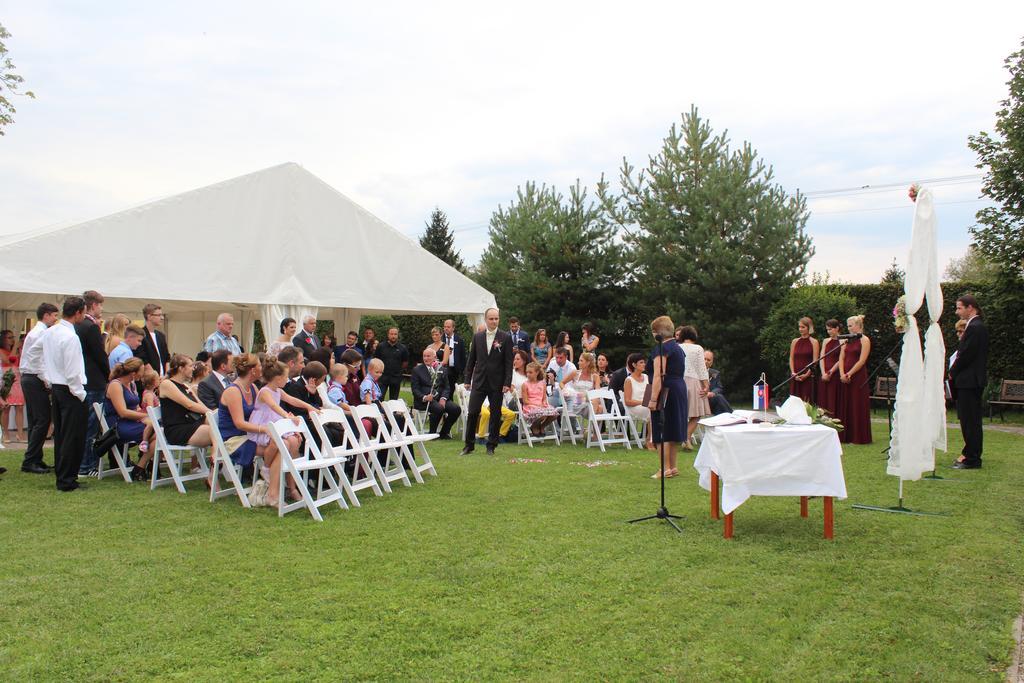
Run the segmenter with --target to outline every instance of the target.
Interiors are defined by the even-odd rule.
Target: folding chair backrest
[[[410,410],[404,400],[400,398],[382,402],[389,424],[392,434],[396,436],[403,435],[414,435],[419,436],[411,416]],[[404,420],[404,428],[399,425],[398,416],[401,416]]]
[[[358,433],[353,433],[345,413],[337,408],[324,408],[319,413],[315,412],[311,413],[311,420],[320,438],[322,443],[330,443],[325,427],[329,424],[337,424],[341,429],[343,441],[340,446],[345,449],[355,449],[360,446]]]
[[[361,444],[373,444],[384,443],[390,436],[387,431],[387,426],[379,409],[375,404],[360,404],[351,407],[356,418],[355,421]],[[365,418],[377,424],[377,431],[376,436],[372,437],[367,433],[361,421]]]

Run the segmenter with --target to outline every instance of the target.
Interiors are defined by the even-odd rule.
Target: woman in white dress
[[[697,331],[693,326],[687,325],[679,328],[680,345],[685,357],[685,365],[684,380],[687,389],[688,409],[687,442],[683,445],[684,450],[692,450],[692,436],[701,418],[712,414],[707,396],[709,384],[709,376],[704,358],[704,349],[696,343],[698,339]]]
[[[267,355],[277,356],[282,350],[288,346],[292,346],[292,340],[296,334],[297,326],[295,319],[290,317],[286,317],[281,322],[279,328],[280,332],[280,336],[267,347]]]
[[[585,411],[588,391],[600,386],[600,378],[597,370],[596,359],[593,353],[586,352],[581,354],[579,361],[579,368],[566,374],[562,381],[562,391],[571,412],[577,415],[582,415]],[[605,407],[602,401],[594,400],[591,405],[594,413],[605,413]]]
[[[627,359],[626,367],[630,374],[626,377],[623,388],[624,403],[627,415],[632,418],[643,420],[646,425],[647,449],[654,450],[650,425],[651,413],[650,408],[642,402],[649,383],[649,379],[645,372],[646,368],[646,360],[642,353],[632,353]]]

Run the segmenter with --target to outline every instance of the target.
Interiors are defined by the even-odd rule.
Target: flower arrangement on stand
[[[907,312],[906,310],[905,295],[899,297],[892,312],[894,319],[894,325],[896,332],[901,334],[905,332],[908,324]]]
[[[915,183],[910,186],[908,193],[908,197],[912,200],[910,201],[916,202],[917,197],[921,189],[921,185]]]

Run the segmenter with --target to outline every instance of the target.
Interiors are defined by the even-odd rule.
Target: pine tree
[[[726,386],[749,385],[760,367],[757,337],[771,309],[805,273],[807,264],[814,251],[805,227],[808,216],[805,199],[798,194],[792,198],[773,180],[773,172],[748,143],[733,151],[725,134],[714,135],[711,125],[693,109],[682,117],[680,128],[673,124],[660,150],[639,173],[625,160],[620,173],[621,190],[614,195],[604,178],[597,189],[605,207],[631,235],[636,282],[634,308],[650,316],[669,314],[677,324],[695,324],[704,345],[720,353]]]
[[[466,273],[466,268],[458,251],[454,250],[454,235],[450,227],[446,213],[436,207],[428,223],[425,223],[426,229],[420,240],[420,245],[443,261],[461,272]]]
[[[894,284],[903,287],[905,278],[905,271],[899,267],[898,263],[894,257],[890,265],[884,273],[881,279],[881,284]]]

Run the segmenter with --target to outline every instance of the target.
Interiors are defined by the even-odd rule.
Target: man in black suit
[[[513,357],[513,347],[510,335],[498,329],[499,313],[496,308],[489,308],[485,313],[486,326],[483,331],[476,333],[467,359],[466,374],[472,381],[465,386],[471,390],[467,411],[468,419],[462,456],[472,453],[475,445],[475,431],[472,426],[478,424],[483,401],[486,397],[491,407],[487,445],[487,455],[493,455],[497,446],[501,421],[501,409],[503,394],[510,391]]]
[[[302,329],[292,340],[292,344],[303,351],[304,357],[308,358],[312,357],[314,351],[320,348],[321,344],[316,334],[316,324],[317,320],[315,316],[308,314],[302,317]]]
[[[512,340],[514,348],[518,350],[522,350],[529,355],[530,353],[531,340],[527,333],[521,329],[519,319],[515,316],[509,317],[509,330]]]
[[[149,303],[142,310],[145,321],[145,333],[140,346],[134,350],[134,355],[142,360],[147,365],[164,377],[170,357],[166,337],[159,329],[164,321],[164,315],[162,311],[162,307],[156,304]]]
[[[103,402],[108,380],[109,366],[100,328],[103,310],[104,297],[98,291],[91,290],[84,292],[85,314],[83,319],[74,326],[80,341],[84,358],[86,377],[86,392],[85,405],[88,411],[85,445],[79,468],[79,476],[95,476],[98,471],[98,459],[93,450],[93,442],[98,434],[99,424],[92,403]]]
[[[374,356],[384,362],[384,369],[378,383],[381,389],[382,400],[388,399],[392,400],[399,399],[403,372],[407,366],[409,359],[409,351],[406,345],[399,342],[399,331],[397,327],[392,327],[388,330],[386,342],[377,345]]]
[[[958,416],[965,444],[962,453],[963,458],[953,464],[956,469],[978,469],[982,467],[983,432],[982,427],[982,395],[987,382],[986,372],[988,349],[988,332],[982,321],[980,308],[974,296],[967,293],[956,300],[956,315],[968,323],[959,343],[955,359],[948,372],[951,392],[956,402]]]
[[[427,346],[422,353],[423,363],[415,367],[411,374],[411,389],[416,410],[429,412],[429,432],[436,432],[441,419],[445,419],[439,435],[439,439],[450,439],[450,430],[461,414],[461,408],[451,400],[450,390],[444,368],[438,365],[434,348]]]
[[[455,333],[455,324],[453,320],[449,319],[444,321],[443,326],[444,331],[442,339],[443,343],[452,349],[445,370],[449,386],[453,388],[460,381],[465,367],[467,350],[463,339]]]
[[[199,384],[197,388],[199,401],[212,410],[218,410],[222,393],[230,382],[228,378],[231,356],[230,352],[225,349],[219,349],[209,356],[211,371]]]
[[[618,404],[620,413],[626,415],[625,407],[620,398],[620,394],[624,389],[625,380],[629,373],[628,367],[625,366],[612,372],[609,378],[609,387],[613,393],[615,399]]]
[[[720,373],[717,369],[713,369],[714,357],[713,351],[705,350],[704,357],[709,376],[708,397],[711,410],[714,415],[723,413],[732,412],[732,408],[725,396],[725,392]]]

